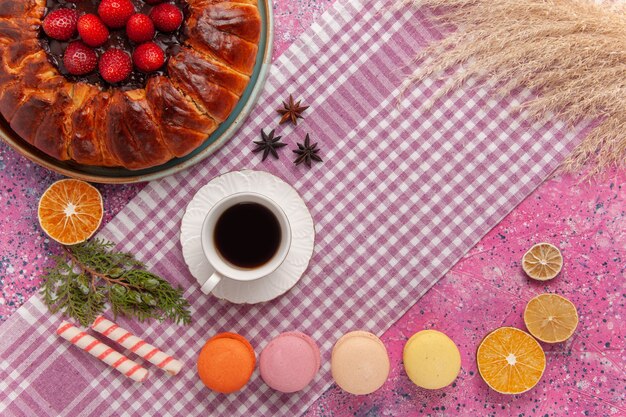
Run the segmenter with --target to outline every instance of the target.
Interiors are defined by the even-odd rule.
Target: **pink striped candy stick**
[[[111,366],[128,377],[138,382],[143,382],[148,376],[148,371],[140,365],[134,362],[107,345],[103,343],[66,321],[63,321],[57,330],[56,333],[71,343],[75,345]]]
[[[182,363],[141,339],[123,328],[122,328],[100,315],[94,322],[91,327],[96,331],[102,334],[157,366],[172,375],[176,375],[181,369],[183,365]]]

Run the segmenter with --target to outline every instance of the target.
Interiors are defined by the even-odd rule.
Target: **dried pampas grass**
[[[597,173],[610,166],[626,166],[626,8],[619,4],[598,4],[590,0],[400,0],[401,5],[429,8],[435,18],[456,28],[449,36],[429,47],[417,58],[420,64],[409,80],[414,82],[450,69],[457,69],[440,92],[439,97],[460,86],[470,77],[496,87],[499,92],[508,93],[517,88],[530,88],[534,93],[534,98],[523,104],[531,116],[542,118],[557,117],[572,125],[585,119],[597,120],[588,135],[563,164],[562,171],[575,173],[589,167],[591,173]]]

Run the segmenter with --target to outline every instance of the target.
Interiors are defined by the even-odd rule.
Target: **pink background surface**
[[[508,415],[521,416],[584,415],[593,416],[626,415],[626,352],[624,346],[626,326],[623,322],[626,299],[626,203],[623,190],[626,185],[626,171],[612,171],[604,178],[587,183],[570,176],[552,179],[543,185],[493,230],[401,319],[384,334],[383,339],[389,350],[393,369],[389,380],[383,388],[370,396],[354,397],[332,387],[309,411],[308,416],[463,415]],[[521,315],[526,302],[540,292],[556,292],[570,298],[578,307],[581,323],[573,338],[565,343],[545,347],[549,363],[542,381],[531,392],[518,396],[504,396],[489,390],[475,370],[475,351],[481,339],[491,330],[504,324],[524,328]],[[2,143],[0,147],[0,245],[2,249],[0,261],[0,321],[4,320],[37,290],[42,269],[50,264],[49,257],[55,250],[39,229],[36,216],[37,200],[47,186],[60,177],[32,164]],[[440,391],[428,392],[412,385],[402,370],[401,356],[404,343],[414,332],[431,327],[446,332],[459,346],[463,359],[461,375],[454,385]],[[333,0],[276,0],[274,4],[276,24],[275,56],[280,55]],[[529,281],[520,269],[520,257],[533,244],[540,241],[552,242],[562,249],[565,259],[564,271],[550,283],[540,284]],[[144,185],[100,186],[105,202],[105,222],[113,217]]]
[[[383,335],[382,339],[389,351],[392,367],[390,378],[380,391],[366,397],[352,396],[335,387],[326,392],[307,413],[307,417],[336,416],[414,416],[419,415],[442,416],[464,415],[475,416],[626,416],[626,354],[624,341],[626,336],[626,199],[626,170],[610,172],[604,180],[578,184],[580,179],[568,176],[552,179],[539,188],[492,230],[441,280]],[[491,391],[481,379],[475,364],[475,352],[482,338],[495,328],[505,325],[525,329],[522,315],[526,304],[532,297],[545,292],[557,293],[569,299],[577,306],[580,323],[574,335],[566,342],[552,345],[543,344],[548,363],[543,378],[534,389],[522,395],[508,396]],[[402,362],[402,348],[412,333],[432,327],[447,334],[457,343],[462,355],[462,370],[454,385],[438,391],[427,391],[412,384],[404,372]],[[562,250],[564,261],[563,271],[551,281],[540,283],[527,279],[519,261],[528,248],[538,242],[551,242]]]

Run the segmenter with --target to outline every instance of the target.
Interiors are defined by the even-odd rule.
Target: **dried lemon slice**
[[[539,243],[530,248],[524,255],[522,261],[522,267],[528,276],[534,279],[542,281],[553,279],[561,271],[563,264],[563,258],[559,249],[555,246],[549,243]]]
[[[529,334],[519,329],[510,327],[501,327],[488,334],[483,340],[477,350],[477,365],[480,375],[490,388],[502,394],[519,394],[527,391],[534,387],[542,377],[546,364],[545,353],[537,341]]]
[[[578,324],[578,316],[576,308],[571,301],[557,294],[540,294],[529,301],[524,312],[524,321],[529,332],[536,338],[547,343],[556,343],[564,341],[571,337],[575,330]]]
[[[66,245],[71,245],[83,242],[93,235],[100,225],[103,217],[103,204],[100,192],[93,186],[83,181],[72,179],[63,179],[52,184],[44,193],[40,199],[38,209],[38,217],[40,225],[47,235],[59,243]]]

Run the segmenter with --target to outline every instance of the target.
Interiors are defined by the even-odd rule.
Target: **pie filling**
[[[68,72],[63,62],[63,57],[68,44],[81,38],[77,33],[70,40],[64,41],[56,40],[48,37],[41,28],[39,34],[39,42],[46,53],[51,64],[67,79],[72,82],[85,82],[99,86],[105,89],[114,87],[123,91],[144,88],[149,78],[158,75],[167,75],[167,59],[181,51],[181,46],[187,38],[185,22],[189,15],[189,7],[184,0],[176,0],[172,2],[183,12],[184,20],[180,28],[174,32],[166,33],[157,30],[153,40],[165,53],[165,64],[159,70],[146,74],[134,68],[130,75],[123,81],[112,85],[104,80],[97,70],[85,75],[73,75]],[[128,40],[125,27],[120,29],[110,29],[109,39],[101,46],[94,48],[99,58],[106,50],[113,48],[121,49],[131,54],[138,45]],[[51,12],[60,8],[76,9],[81,14],[91,13],[96,14],[100,0],[85,0],[75,3],[56,0],[47,0],[46,16]],[[142,0],[131,0],[137,13],[149,14],[150,10],[155,6],[146,3]]]

